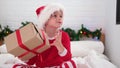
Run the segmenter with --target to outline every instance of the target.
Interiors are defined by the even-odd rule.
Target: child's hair
[[[45,24],[50,17],[52,13],[53,14],[56,10],[57,11],[61,10],[64,14],[64,8],[61,4],[51,3],[53,4],[48,4],[44,6],[42,6],[38,8],[37,7],[36,13],[39,19],[38,27],[41,28],[42,28],[46,25]]]

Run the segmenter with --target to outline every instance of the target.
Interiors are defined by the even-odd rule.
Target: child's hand
[[[55,46],[58,50],[59,53],[62,53],[64,51],[64,47],[61,41],[62,35],[62,33],[60,32],[55,39],[55,40],[51,45],[51,46]]]

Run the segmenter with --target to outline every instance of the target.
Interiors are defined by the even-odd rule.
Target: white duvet
[[[84,58],[78,57],[73,57],[72,59],[77,62],[77,68],[82,68],[80,67],[85,68],[117,68],[115,65],[108,61],[110,60],[106,59],[106,57],[104,57],[96,53],[96,51],[92,51],[88,54],[90,55],[85,56]],[[20,60],[12,55],[10,54],[1,54],[0,57],[0,68],[12,68],[14,64],[18,63],[25,64],[25,63]]]
[[[109,61],[107,57],[102,54],[101,55],[99,54],[95,51],[92,51],[89,53],[90,54],[84,57],[85,58],[77,57],[72,58],[76,61],[77,61],[78,65],[79,64],[78,68],[82,68],[80,67],[81,63],[82,65],[86,65],[89,67],[82,67],[85,68],[117,68],[115,65],[110,62]]]
[[[114,64],[110,62],[108,58],[103,54],[104,50],[103,44],[101,44],[101,42],[85,41],[82,41],[78,42],[72,42],[71,45],[71,49],[73,56],[72,60],[73,59],[76,63],[77,61],[76,65],[77,63],[77,68],[117,68]],[[15,57],[12,55],[7,53],[7,51],[5,47],[5,46],[4,44],[1,48],[0,46],[0,52],[3,54],[0,54],[0,68],[12,68],[14,64],[20,63],[25,64],[24,62],[20,60],[16,57]]]

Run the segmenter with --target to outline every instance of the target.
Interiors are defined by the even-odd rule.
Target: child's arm
[[[67,33],[66,33],[62,31],[61,32],[56,38],[56,40],[50,45],[56,46],[56,47],[58,50],[58,52],[61,58],[63,58],[63,60],[67,60],[71,59],[71,55],[70,44],[70,39]]]

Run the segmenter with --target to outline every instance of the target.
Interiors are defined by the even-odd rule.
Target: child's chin
[[[62,26],[53,26],[56,28],[60,28]]]
[[[60,26],[56,28],[58,28],[58,29],[62,26]]]

